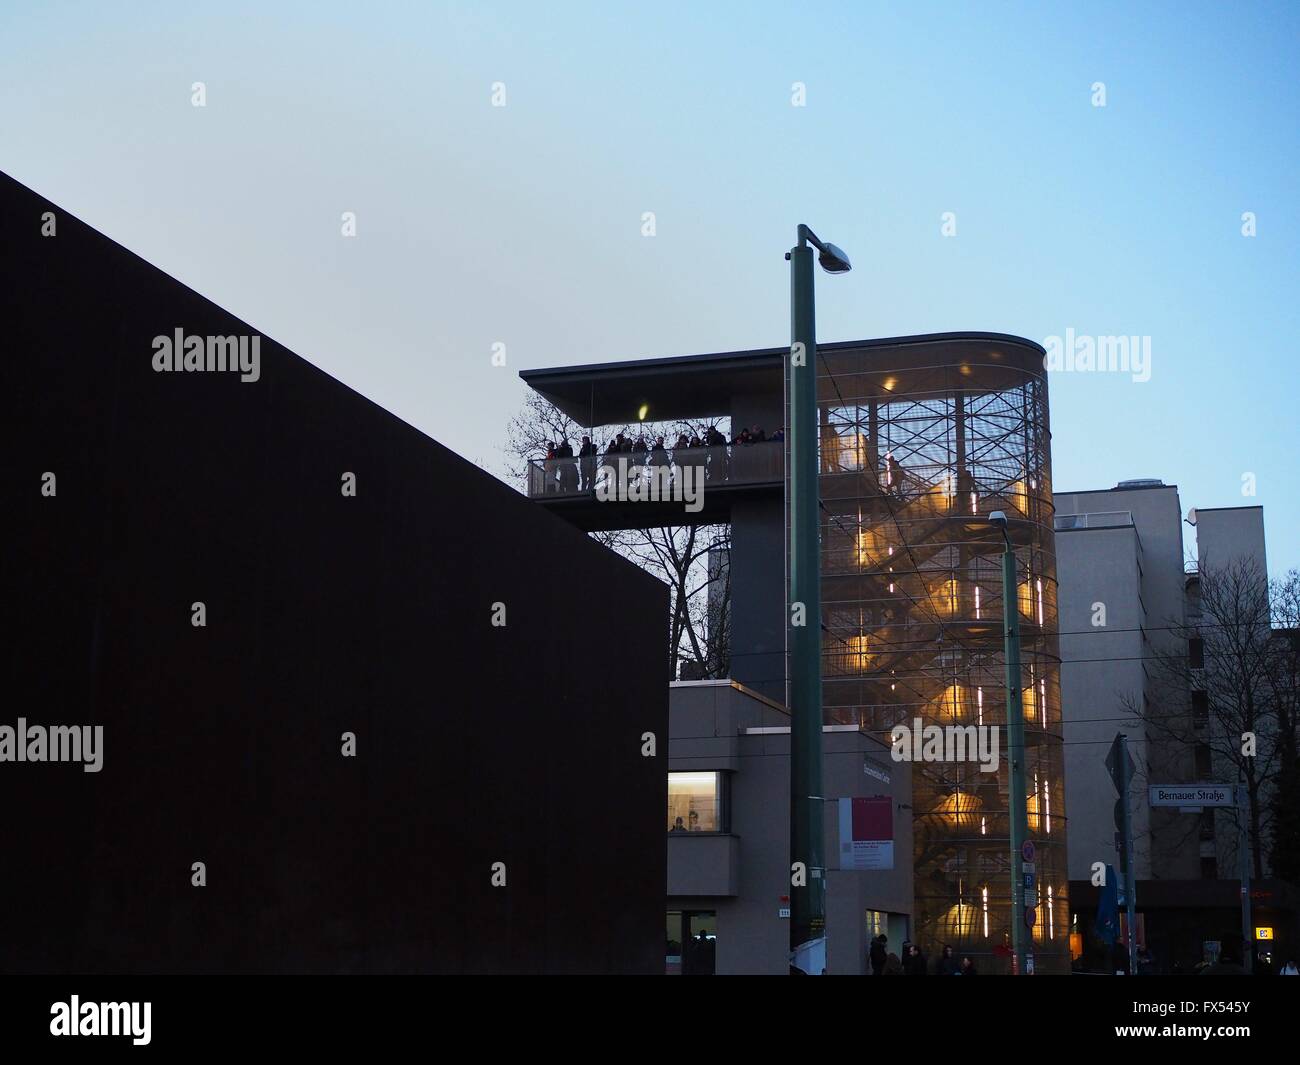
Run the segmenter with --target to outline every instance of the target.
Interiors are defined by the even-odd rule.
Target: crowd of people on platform
[[[630,474],[637,476],[642,469],[664,467],[674,470],[694,467],[707,483],[732,480],[733,462],[741,449],[755,444],[778,443],[785,441],[784,427],[778,428],[769,435],[762,426],[742,427],[729,440],[715,423],[700,432],[679,432],[674,443],[662,434],[651,439],[643,435],[632,437],[620,430],[601,451],[588,435],[583,435],[578,451],[566,438],[548,442],[542,471],[544,492],[570,493],[593,490],[601,466],[618,470],[621,458]],[[904,498],[907,493],[906,474],[891,450],[887,451],[878,465],[872,458],[875,448],[867,448],[869,468],[877,469],[881,490],[889,496]],[[860,468],[854,465],[842,466],[841,446],[830,447],[823,439],[822,452],[822,473],[835,473]],[[958,484],[959,494],[969,487]],[[831,442],[840,440],[832,433]]]
[[[731,464],[736,449],[760,443],[784,441],[784,429],[779,427],[769,436],[761,426],[740,429],[729,442],[716,425],[709,425],[703,434],[681,432],[671,445],[662,434],[649,443],[643,434],[632,439],[620,431],[610,440],[602,454],[588,435],[583,435],[577,453],[567,439],[548,442],[544,469],[546,492],[568,493],[593,490],[600,465],[618,469],[621,458],[629,471],[648,467],[693,468],[707,481],[724,481],[730,478]]]

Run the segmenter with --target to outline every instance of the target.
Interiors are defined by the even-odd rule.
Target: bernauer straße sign
[[[1235,806],[1234,785],[1224,784],[1194,784],[1192,785],[1158,785],[1149,787],[1149,805],[1154,806]]]

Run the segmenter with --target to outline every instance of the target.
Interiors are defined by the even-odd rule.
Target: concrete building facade
[[[1137,769],[1129,795],[1134,834],[1139,942],[1151,949],[1162,968],[1189,967],[1201,958],[1204,943],[1216,943],[1239,927],[1239,817],[1234,809],[1153,807],[1148,794],[1152,785],[1203,783],[1237,785],[1239,766],[1221,756],[1225,737],[1214,735],[1215,717],[1208,702],[1203,646],[1219,620],[1202,615],[1201,582],[1240,566],[1258,580],[1256,604],[1266,601],[1267,559],[1261,507],[1200,508],[1184,513],[1177,486],[1143,478],[1102,490],[1055,493],[1055,518],[1060,600],[1061,674],[1068,802],[1071,812],[1068,863],[1075,912],[1076,951],[1088,937],[1098,892],[1092,881],[1097,863],[1120,866],[1116,847],[1115,788],[1104,760],[1117,733],[1125,733]],[[1292,895],[1278,885],[1256,885],[1262,907]]]
[[[789,905],[789,713],[783,706],[731,680],[677,682],[671,685],[667,859],[667,971],[672,974],[782,974],[788,971]],[[835,975],[867,973],[867,950],[874,935],[885,933],[894,952],[912,933],[912,862],[910,765],[892,760],[888,746],[853,725],[828,725],[823,727],[825,811],[827,850],[827,974]],[[850,869],[851,840],[841,840],[840,799],[869,799],[889,811],[889,868]]]

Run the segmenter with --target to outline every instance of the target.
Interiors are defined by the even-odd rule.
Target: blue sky
[[[1055,487],[1075,491],[1146,476],[1178,484],[1184,508],[1263,504],[1271,571],[1300,565],[1297,327],[1300,323],[1300,4],[745,4],[31,3],[0,4],[0,167],[463,455],[501,473],[504,426],[523,400],[519,368],[785,344],[788,340],[788,247],[801,220],[851,253],[854,273],[819,281],[818,336],[828,341],[952,330],[1151,337],[1151,380],[1120,374],[1051,375]],[[357,237],[340,236],[341,212],[356,212]],[[207,107],[190,106],[194,81],[206,83]],[[806,107],[791,107],[792,83],[806,84]],[[1258,235],[1242,237],[1242,213],[1254,212]],[[506,107],[491,106],[494,82],[505,83]],[[956,214],[956,236],[941,235],[943,213]],[[496,342],[506,344],[507,367],[490,363]],[[646,211],[655,212],[656,236],[640,235]],[[1093,107],[1093,83],[1105,83],[1106,107]],[[1257,495],[1242,496],[1243,475],[1254,474]]]

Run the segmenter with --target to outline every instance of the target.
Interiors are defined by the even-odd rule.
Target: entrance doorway
[[[671,975],[714,975],[716,960],[716,936],[717,932],[716,913],[712,911],[667,911],[666,974]]]

